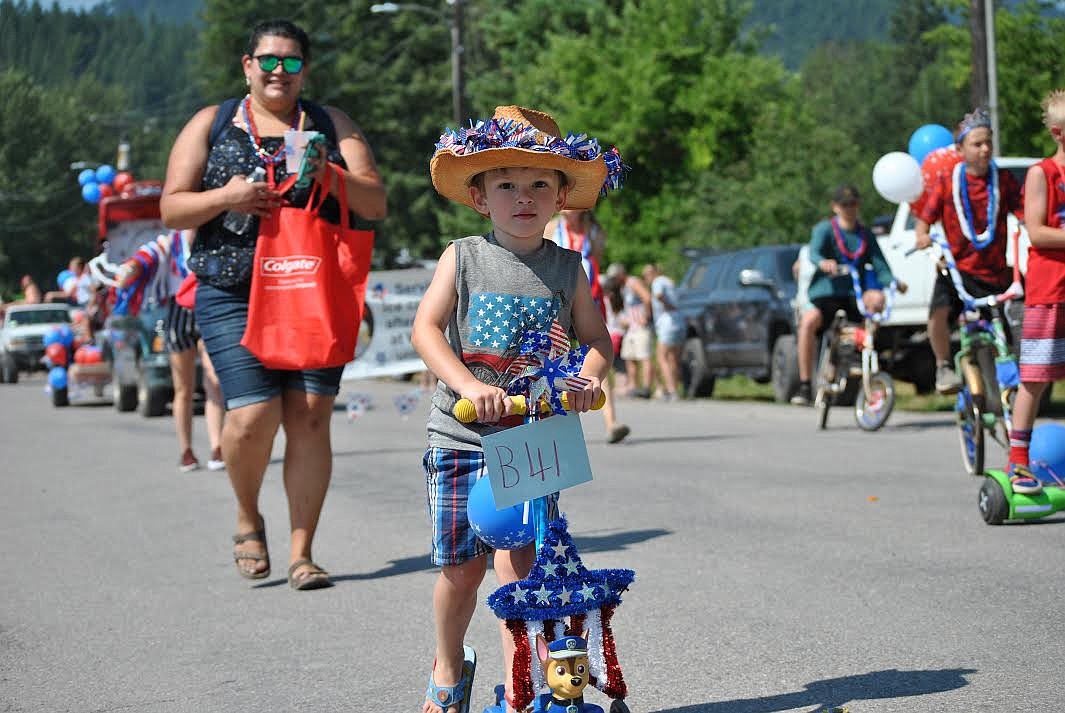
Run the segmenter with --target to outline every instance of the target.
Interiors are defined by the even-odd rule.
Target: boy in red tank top
[[[1024,320],[1021,343],[1020,368],[1021,385],[1016,398],[1010,441],[1008,468],[1016,487],[1017,482],[1037,481],[1029,471],[1029,443],[1040,399],[1048,385],[1065,377],[1065,226],[1065,90],[1054,90],[1042,102],[1044,122],[1057,145],[1056,154],[1029,168],[1025,184],[1025,223],[1031,244],[1028,254]]]

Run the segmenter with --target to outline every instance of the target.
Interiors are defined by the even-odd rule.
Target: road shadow
[[[430,555],[427,553],[416,556],[392,560],[385,566],[371,572],[346,574],[332,577],[334,582],[371,580],[398,576],[423,571],[430,571],[438,568],[432,563]]]
[[[657,713],[773,713],[806,707],[814,713],[862,701],[915,697],[955,690],[968,685],[966,675],[977,673],[976,669],[954,668],[952,669],[903,671],[891,669],[812,682],[804,690],[764,697],[715,702],[675,708],[658,709]]]
[[[921,430],[934,429],[957,428],[957,420],[951,417],[929,421],[919,421],[894,424],[890,423],[886,426],[886,430]]]
[[[715,434],[711,435],[703,434],[697,435],[664,436],[660,437],[628,437],[618,443],[609,445],[620,447],[628,445],[656,444],[661,443],[684,442],[697,442],[701,443],[707,441],[733,439],[741,436]],[[596,439],[598,443],[605,443],[605,440]]]
[[[671,534],[671,531],[662,529],[647,529],[645,530],[624,531],[608,534],[575,537],[577,546],[582,554],[626,549],[635,544]],[[391,560],[384,566],[374,571],[331,576],[334,583],[349,581],[359,581],[380,579],[438,569],[432,564],[429,553],[421,555]],[[255,584],[256,588],[274,586],[285,583],[286,579]]]
[[[672,534],[672,531],[659,528],[641,530],[621,531],[610,534],[598,535],[579,535],[572,537],[582,557],[588,553],[624,550],[633,545]]]

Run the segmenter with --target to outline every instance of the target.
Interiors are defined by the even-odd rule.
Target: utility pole
[[[997,77],[996,39],[994,0],[985,0],[985,28],[987,67],[988,97],[988,106],[992,124],[992,130],[997,154],[1001,153],[1002,139],[999,132],[999,123]]]
[[[971,66],[971,107],[987,106],[989,100],[987,40],[985,16],[985,0],[970,0]]]
[[[464,49],[462,42],[464,21],[463,0],[452,0],[453,16],[450,23],[451,42],[452,48],[451,65],[453,92],[453,112],[457,130],[461,129],[465,122],[463,57]]]

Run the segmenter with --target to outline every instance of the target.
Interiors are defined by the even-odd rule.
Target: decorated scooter
[[[579,418],[539,418],[543,412],[564,416],[569,403],[565,392],[580,383],[579,373],[586,350],[573,348],[553,330],[547,334],[525,332],[518,357],[523,365],[519,376],[509,387],[511,413],[526,415],[526,424],[486,437],[483,442],[488,472],[472,488],[468,504],[469,521],[480,538],[497,549],[518,549],[536,540],[537,556],[528,578],[501,586],[486,601],[514,638],[514,654],[511,669],[511,696],[507,698],[503,684],[495,687],[495,705],[487,707],[483,713],[504,713],[507,703],[521,712],[531,707],[534,712],[603,713],[602,707],[584,702],[584,689],[591,684],[612,699],[610,713],[628,713],[624,700],[627,690],[617,655],[611,621],[623,593],[634,580],[635,572],[624,569],[591,570],[585,567],[569,532],[565,515],[548,522],[547,495],[592,479]],[[454,409],[457,418],[472,420],[472,404],[461,399]],[[511,455],[520,452],[529,473],[523,473]],[[602,407],[603,398],[593,408]]]

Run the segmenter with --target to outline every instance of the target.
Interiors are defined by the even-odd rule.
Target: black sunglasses
[[[301,72],[304,66],[304,58],[296,56],[280,57],[275,55],[266,54],[253,57],[258,63],[261,70],[265,72],[273,72],[280,63],[284,72],[288,74],[297,74]]]

